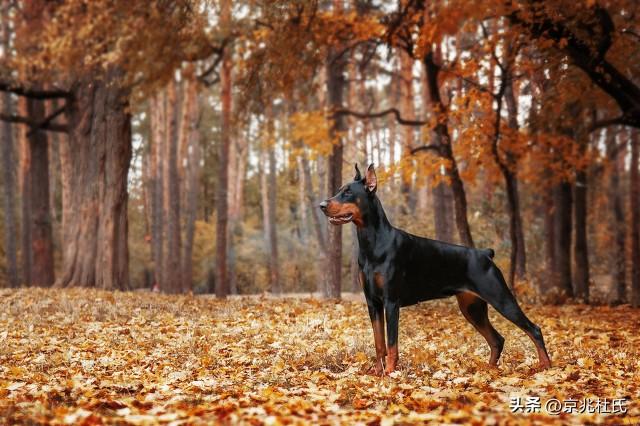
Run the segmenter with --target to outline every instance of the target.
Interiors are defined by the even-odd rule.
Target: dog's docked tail
[[[495,255],[495,251],[493,249],[489,248],[490,249],[481,249],[480,251],[487,255],[490,259],[493,259]]]

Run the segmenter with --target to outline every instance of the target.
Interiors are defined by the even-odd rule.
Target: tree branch
[[[398,124],[406,126],[413,126],[417,127],[426,125],[430,122],[419,120],[411,120],[401,117],[400,112],[395,108],[390,108],[385,110],[377,112],[369,112],[369,113],[353,111],[348,109],[340,109],[335,111],[333,115],[335,116],[344,115],[348,115],[363,119],[372,118],[380,118],[390,114],[394,115]]]
[[[68,126],[63,124],[59,124],[51,123],[51,120],[45,119],[42,123],[35,122],[30,119],[26,117],[1,113],[0,114],[0,121],[4,121],[12,123],[23,124],[28,126],[34,130],[45,130],[57,132],[68,132]]]
[[[428,150],[434,151],[439,155],[441,155],[441,145],[435,144],[429,144],[431,145],[426,145],[414,148],[410,151],[412,155],[416,154],[417,152],[426,151],[430,151]]]
[[[33,99],[43,100],[48,99],[63,98],[68,99],[72,96],[70,92],[63,90],[38,90],[25,87],[17,86],[12,85],[5,81],[0,81],[0,91],[9,92],[21,96]]]
[[[613,125],[625,125],[629,124],[626,119],[625,114],[614,118],[600,120],[593,123],[588,129],[589,133],[593,132],[602,128],[607,127]]]

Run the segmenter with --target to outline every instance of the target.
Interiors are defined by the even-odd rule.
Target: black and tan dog
[[[356,165],[356,174],[354,181],[341,187],[335,196],[322,202],[319,206],[332,224],[341,225],[352,222],[356,225],[359,248],[358,264],[360,269],[360,280],[364,291],[373,328],[376,351],[376,363],[372,370],[375,374],[389,373],[395,370],[398,362],[398,325],[400,308],[423,301],[456,295],[463,315],[487,341],[491,350],[489,364],[496,367],[505,340],[493,327],[489,321],[487,303],[493,306],[499,313],[519,327],[531,338],[536,347],[541,368],[548,368],[551,364],[540,329],[526,317],[508,288],[501,272],[492,260],[494,253],[492,249],[475,249],[416,236],[394,227],[390,224],[376,194],[377,180],[373,165],[369,166],[363,179]],[[385,345],[385,318],[387,341]]]

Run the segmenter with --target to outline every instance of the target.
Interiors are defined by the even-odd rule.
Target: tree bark
[[[606,144],[606,153],[611,166],[609,177],[609,188],[608,192],[610,208],[611,208],[610,231],[614,238],[613,247],[610,258],[612,278],[615,287],[614,289],[615,293],[611,302],[615,304],[622,303],[626,300],[626,266],[625,243],[625,222],[618,159],[619,150],[616,150],[616,138],[612,127],[607,129]]]
[[[630,211],[631,231],[630,235],[631,241],[631,264],[632,268],[631,273],[631,305],[636,308],[640,307],[640,174],[639,170],[640,142],[640,132],[637,130],[632,130],[631,136],[630,189]]]
[[[19,286],[17,251],[18,229],[15,200],[15,156],[15,147],[13,130],[10,122],[2,122],[1,127],[0,140],[0,151],[2,158],[2,178],[4,186],[3,197],[5,233],[5,249],[7,261],[7,276],[9,285],[14,288]],[[10,25],[10,10],[7,6],[1,11],[0,18],[2,22],[0,29],[3,42],[3,60],[9,60],[11,30]],[[12,116],[14,109],[10,92],[5,92],[0,95],[0,111]]]
[[[63,262],[62,273],[55,285],[60,287],[77,286],[87,286],[105,289],[129,289],[127,199],[127,177],[131,154],[131,124],[128,109],[128,92],[119,85],[121,74],[116,68],[109,68],[102,79],[94,79],[91,74],[83,75],[73,86],[73,102],[69,103],[68,117],[70,130],[69,141],[69,178],[70,194],[63,210],[64,219],[63,240]]]
[[[53,242],[49,187],[49,165],[47,136],[43,130],[30,129],[27,134],[30,156],[30,166],[28,171],[30,182],[30,197],[31,215],[28,219],[31,223],[31,233],[32,269],[30,274],[31,280],[29,284],[46,287],[50,286],[55,282],[53,251]],[[44,102],[35,100],[27,99],[27,114],[33,121],[40,122],[45,119]]]
[[[574,235],[574,262],[575,266],[574,277],[575,296],[587,303],[589,302],[589,267],[588,244],[587,213],[588,215],[588,179],[586,167],[576,169],[574,187],[573,191],[574,201],[574,226],[575,230]],[[582,135],[579,141],[580,156],[584,154],[587,148],[588,142],[588,136]]]
[[[15,208],[15,182],[14,143],[13,132],[11,124],[7,122],[3,122],[0,146],[2,157],[4,196],[5,249],[7,260],[7,274],[9,285],[14,288],[19,286],[17,255],[18,228]],[[0,99],[0,109],[8,114],[12,113],[12,105],[10,93],[5,92]],[[7,32],[4,30],[4,36],[7,37]]]
[[[164,148],[166,138],[165,135],[165,115],[166,97],[164,91],[160,91],[151,99],[150,118],[152,138],[151,147],[151,179],[150,183],[152,226],[152,254],[154,266],[154,288],[164,288],[163,270],[164,242],[164,216],[163,212],[164,200],[163,188],[164,186],[163,165],[161,158]]]
[[[185,226],[185,240],[182,267],[183,273],[183,292],[189,292],[193,290],[193,261],[192,256],[195,231],[195,224],[198,206],[197,206],[200,175],[200,164],[201,158],[200,135],[198,126],[198,122],[200,113],[197,92],[197,85],[195,79],[187,80],[185,105],[188,106],[188,114],[183,115],[188,122],[187,129],[188,148],[186,149],[187,165],[186,175]]]
[[[164,193],[166,233],[167,237],[166,256],[163,262],[164,268],[164,284],[163,291],[169,293],[178,293],[182,290],[181,273],[181,244],[180,221],[180,185],[178,175],[178,143],[177,120],[178,113],[176,105],[178,105],[177,98],[176,81],[172,79],[167,88],[167,107],[166,134],[164,158]]]
[[[269,273],[270,289],[273,294],[282,294],[282,288],[279,276],[279,268],[278,255],[276,210],[277,206],[276,199],[277,177],[275,150],[274,146],[270,144],[268,150],[269,170],[267,182],[267,195],[269,207],[268,212],[268,217],[269,225],[268,230],[269,252]]]
[[[325,290],[325,296],[329,298],[340,298],[342,275],[342,227],[328,224],[328,266],[327,270],[328,276],[327,288]],[[346,121],[344,116],[336,116],[333,122],[329,137],[341,139],[334,146],[328,162],[328,187],[331,194],[335,193],[342,183],[343,144],[339,133],[346,131]],[[327,87],[329,98],[329,103],[332,108],[341,108],[343,101],[343,94],[346,84],[344,76],[345,61],[338,56],[334,48],[329,55],[327,67],[328,76],[327,81]]]
[[[556,272],[556,259],[555,242],[556,238],[555,221],[555,217],[556,213],[554,209],[554,188],[552,187],[547,192],[544,197],[543,207],[544,211],[545,247],[545,256],[548,275],[541,282],[541,286],[544,291],[550,290],[554,287]]]
[[[571,246],[572,224],[571,215],[572,211],[571,206],[572,202],[571,195],[571,184],[564,181],[558,184],[554,189],[554,206],[555,210],[554,219],[554,230],[555,240],[554,244],[555,262],[555,278],[554,283],[561,296],[572,297],[573,293],[571,267]]]
[[[20,173],[19,177],[20,183],[21,213],[22,224],[21,229],[21,253],[22,283],[25,285],[31,285],[32,260],[31,229],[31,180],[30,176],[31,162],[31,155],[29,147],[29,142],[26,135],[28,130],[25,126],[19,130],[20,155]],[[27,115],[25,98],[21,98],[19,105],[21,115]]]
[[[231,132],[231,77],[232,59],[229,51],[225,51],[223,55],[221,75],[221,95],[222,113],[221,136],[218,159],[218,180],[216,190],[216,209],[217,213],[216,224],[216,276],[215,285],[217,298],[225,298],[229,293],[229,286],[227,270],[228,202],[228,169]],[[221,26],[223,31],[228,31],[231,21],[231,0],[222,0],[221,5]]]

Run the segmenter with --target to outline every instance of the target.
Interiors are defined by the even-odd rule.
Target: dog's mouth
[[[328,217],[330,223],[336,225],[340,225],[345,224],[349,222],[353,219],[353,214],[344,214],[346,215],[333,216],[329,216],[329,219]]]

